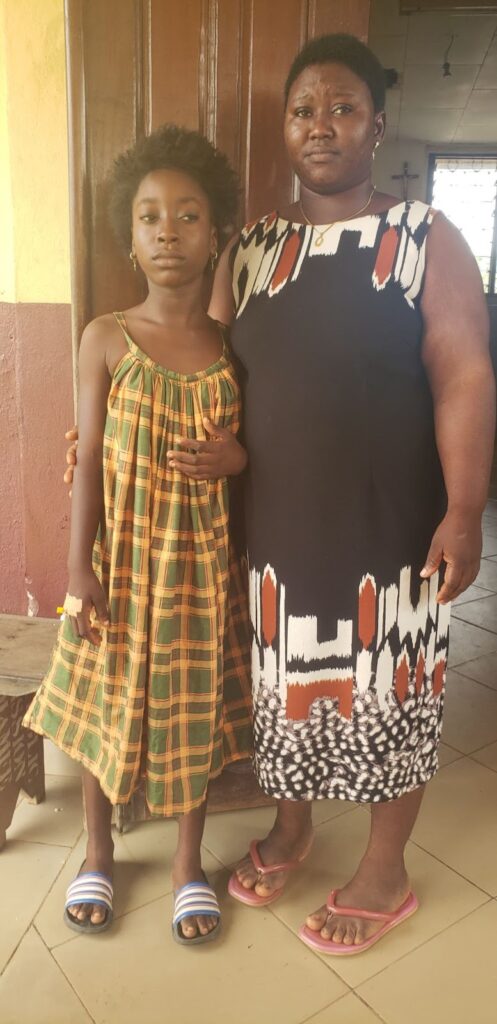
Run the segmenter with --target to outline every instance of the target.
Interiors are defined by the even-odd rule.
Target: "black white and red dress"
[[[446,511],[446,493],[435,441],[432,398],[421,356],[422,322],[419,306],[424,279],[426,240],[435,212],[419,201],[398,203],[387,212],[333,225],[322,237],[320,229],[287,221],[274,213],[244,228],[233,256],[233,285],[237,312],[231,340],[239,361],[244,407],[244,430],[249,459],[245,498],[253,642],[252,661],[257,775],[264,790],[275,797],[295,799],[336,798],[368,803],[396,798],[429,780],[436,770],[448,645],[449,607],[436,604],[439,574],[424,582],[419,576],[435,529]]]

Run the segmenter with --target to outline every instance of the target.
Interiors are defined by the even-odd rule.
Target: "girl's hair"
[[[116,237],[125,249],[129,249],[132,235],[132,203],[142,179],[153,170],[171,169],[186,173],[200,185],[209,201],[213,221],[220,234],[233,224],[237,209],[239,185],[237,177],[226,156],[213,147],[209,141],[198,132],[182,128],[174,124],[164,124],[151,134],[138,141],[134,146],[115,159],[110,178],[110,218]]]
[[[383,67],[375,55],[369,48],[352,34],[327,34],[310,40],[296,56],[291,66],[285,85],[284,95],[286,107],[290,90],[294,82],[305,68],[315,64],[336,63],[343,64],[356,74],[369,88],[373,102],[375,113],[383,110],[385,103],[385,75]]]

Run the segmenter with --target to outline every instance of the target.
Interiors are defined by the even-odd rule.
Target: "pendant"
[[[323,236],[322,234],[318,236],[315,242],[315,246],[318,247],[320,247],[323,243],[324,234]]]

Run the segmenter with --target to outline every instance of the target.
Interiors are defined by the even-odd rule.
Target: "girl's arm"
[[[83,333],[79,355],[79,390],[78,413],[79,440],[77,465],[74,472],[70,540],[68,563],[69,576],[68,594],[81,602],[81,613],[71,616],[74,632],[96,644],[100,642],[99,632],[90,625],[90,614],[93,606],[100,621],[105,623],[109,618],[105,595],[92,567],[92,553],[98,526],[103,515],[103,476],[102,459],[103,441],[108,395],[111,381],[106,362],[106,345],[108,329],[100,320],[90,323]]]
[[[444,581],[437,598],[442,604],[452,600],[469,586],[478,574],[481,554],[481,518],[487,496],[495,433],[495,382],[489,351],[488,316],[479,269],[461,233],[439,213],[431,226],[427,243],[427,266],[421,309],[424,321],[423,358],[433,396],[436,438],[448,496],[447,513],[434,535],[422,575],[430,576],[439,568],[442,558],[447,564]]]

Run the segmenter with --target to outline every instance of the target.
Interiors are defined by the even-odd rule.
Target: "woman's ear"
[[[385,111],[381,111],[375,114],[374,123],[374,132],[375,142],[377,145],[383,141],[385,133],[386,127],[386,116]]]

